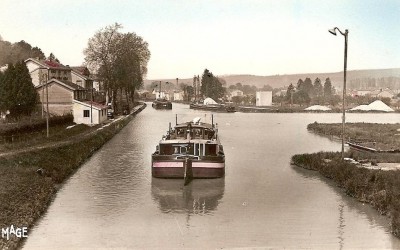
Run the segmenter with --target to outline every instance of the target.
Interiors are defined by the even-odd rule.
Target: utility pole
[[[47,135],[47,139],[49,136],[49,108],[48,93],[48,81],[46,81],[46,106],[47,106],[46,109],[47,109],[46,116],[46,121]]]
[[[344,151],[345,131],[345,107],[346,89],[346,85],[347,57],[348,37],[348,29],[346,29],[344,33],[338,28],[336,27],[328,31],[330,32],[330,33],[336,36],[336,30],[338,30],[340,34],[344,36],[345,40],[344,49],[344,74],[343,93],[342,113],[342,147],[341,152],[342,160],[344,160]]]
[[[93,106],[92,108],[93,104],[93,87],[92,85],[91,92],[91,107],[90,105],[91,111],[91,115],[90,113],[91,119],[91,125],[93,125]]]

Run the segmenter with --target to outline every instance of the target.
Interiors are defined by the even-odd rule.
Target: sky
[[[395,68],[400,67],[400,0],[374,1],[366,0],[242,0],[59,0],[0,0],[0,35],[5,41],[16,42],[24,40],[33,46],[40,47],[47,57],[51,52],[64,64],[72,66],[84,64],[83,50],[87,47],[88,39],[100,29],[117,22],[123,25],[121,32],[134,32],[148,42],[151,54],[146,79],[161,79],[190,78],[194,75],[200,75],[207,67],[214,75],[245,74],[266,76],[281,74],[338,72],[343,70],[344,52],[344,35],[333,36],[327,30],[337,26],[341,31],[348,29],[348,70]]]

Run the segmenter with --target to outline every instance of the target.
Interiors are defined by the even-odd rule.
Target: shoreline
[[[27,227],[29,236],[29,231],[42,216],[51,204],[60,188],[65,182],[72,175],[98,150],[108,141],[123,128],[140,112],[148,106],[144,103],[140,103],[129,115],[119,118],[108,124],[75,140],[71,140],[66,143],[62,141],[52,146],[19,152],[12,154],[0,156],[0,212],[0,228],[7,228],[13,225],[16,228]],[[0,236],[0,249],[18,249],[22,247],[26,238],[18,238],[12,235],[9,240]]]
[[[333,180],[338,187],[342,188],[346,195],[350,196],[356,199],[360,202],[367,203],[377,210],[380,214],[385,215],[391,220],[391,233],[400,239],[400,172],[392,168],[366,167],[365,162],[370,162],[372,166],[391,162],[396,163],[400,163],[400,154],[393,153],[367,152],[350,150],[345,153],[345,157],[350,159],[343,161],[341,157],[341,152],[320,152],[308,154],[297,154],[292,156],[291,160],[291,164],[297,167],[318,172],[324,177]],[[400,124],[378,124],[370,125],[363,123],[357,124],[348,124],[350,128],[346,131],[347,136],[364,137],[368,136],[372,139],[384,146],[398,146],[398,145],[391,134],[396,133]],[[322,124],[314,123],[308,125],[309,130],[321,136],[329,138],[335,137],[340,134],[340,124]]]

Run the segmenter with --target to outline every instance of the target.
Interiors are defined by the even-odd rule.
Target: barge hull
[[[219,178],[224,176],[225,172],[225,163],[219,162],[199,162],[193,161],[192,166],[193,178]],[[171,161],[166,161],[164,162],[153,162],[152,169],[152,173],[153,177],[160,178],[184,178],[184,169],[182,161],[175,162]]]

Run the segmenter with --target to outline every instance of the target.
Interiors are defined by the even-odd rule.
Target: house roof
[[[93,78],[91,76],[89,69],[85,66],[74,66],[70,67],[72,69],[72,73],[78,74],[81,77],[87,80],[93,80]]]
[[[90,77],[81,73],[79,72],[81,71],[75,70],[73,67],[71,73],[76,75],[80,77],[81,78],[85,79],[86,80],[92,80]]]
[[[60,80],[53,78],[46,83],[49,83],[54,82],[67,88],[73,91],[76,90],[84,90],[86,89],[78,85],[68,81]],[[38,89],[46,85],[47,84],[41,84],[35,87],[37,88]]]
[[[75,104],[76,103],[90,108],[92,105],[92,109],[93,108],[98,110],[107,109],[107,106],[96,102],[87,101],[83,101],[73,100]]]
[[[56,69],[67,70],[71,70],[71,68],[55,61],[45,60],[40,60],[32,58],[29,58],[25,60],[25,63],[29,61],[31,61],[39,65],[39,66],[44,67],[48,69]]]

